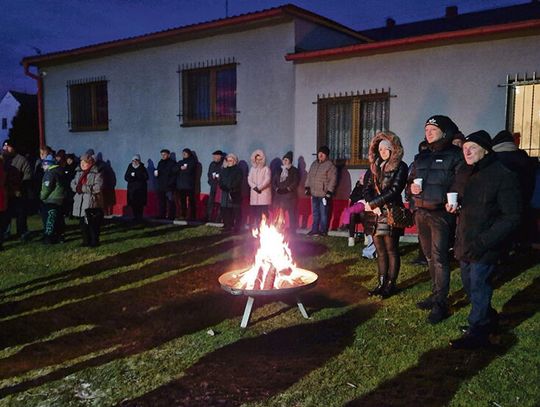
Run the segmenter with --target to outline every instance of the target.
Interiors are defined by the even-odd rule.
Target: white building
[[[11,125],[13,120],[23,105],[30,109],[36,109],[37,100],[35,94],[29,94],[13,91],[8,91],[0,101],[0,145],[8,138],[10,129],[14,126]]]

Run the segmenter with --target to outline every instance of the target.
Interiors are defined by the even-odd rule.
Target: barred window
[[[532,78],[525,77],[521,80],[517,75],[512,79],[507,79],[508,92],[507,115],[507,129],[513,133],[519,133],[519,147],[524,150],[532,157],[540,157],[540,79],[536,79],[536,74],[533,74]]]
[[[183,126],[221,125],[232,124],[236,124],[236,63],[230,63],[230,64],[182,70],[182,78]]]
[[[97,131],[108,130],[109,121],[108,112],[108,101],[107,82],[103,77],[96,80],[89,79],[89,80],[72,81],[68,82],[69,110],[69,123],[71,131]]]
[[[369,143],[377,131],[387,131],[389,126],[389,108],[390,92],[380,92],[334,96],[318,97],[317,103],[318,111],[318,145],[327,144],[330,150],[330,157],[335,160],[343,160],[349,166],[364,166],[368,164]]]

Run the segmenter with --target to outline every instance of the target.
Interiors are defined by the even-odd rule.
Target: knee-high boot
[[[90,233],[89,226],[86,220],[87,219],[83,217],[80,221],[80,227],[82,238],[82,246],[89,246],[90,242]]]

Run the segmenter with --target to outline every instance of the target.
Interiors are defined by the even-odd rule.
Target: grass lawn
[[[367,290],[375,285],[376,263],[359,257],[360,245],[350,249],[345,238],[309,238],[303,235],[290,242],[294,258],[300,267],[315,271],[320,277],[317,286],[301,294],[311,319],[303,319],[293,298],[257,297],[249,326],[243,330],[239,325],[246,299],[223,291],[216,280],[223,272],[251,263],[255,248],[252,235],[222,236],[217,228],[164,225],[129,225],[110,221],[102,232],[102,245],[96,249],[82,248],[76,224],[69,223],[66,243],[44,247],[36,238],[27,244],[8,240],[0,257],[0,406],[381,406],[540,406],[540,324],[539,307],[540,269],[538,253],[513,260],[498,277],[492,304],[501,314],[501,333],[492,337],[492,348],[476,352],[450,350],[447,341],[460,335],[458,326],[465,324],[469,308],[462,291],[457,264],[453,265],[451,288],[452,317],[433,327],[426,322],[427,312],[416,309],[415,303],[426,296],[431,287],[426,269],[408,264],[416,254],[417,244],[403,244],[399,294],[384,301],[368,297]],[[38,218],[31,218],[31,229],[39,230]]]

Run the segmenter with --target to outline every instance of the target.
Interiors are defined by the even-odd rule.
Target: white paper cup
[[[421,188],[422,188],[423,178],[415,178],[413,181],[413,183],[417,185]]]
[[[154,176],[157,177],[158,177],[158,170],[154,170]]]
[[[451,192],[447,193],[447,200],[448,204],[455,208],[458,204],[457,197],[458,199],[458,193],[456,192]]]

